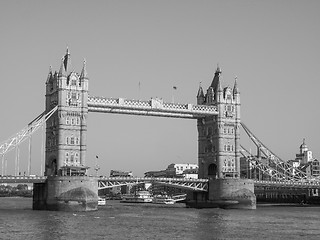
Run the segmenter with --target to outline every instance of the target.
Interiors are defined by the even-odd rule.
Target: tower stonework
[[[87,121],[88,109],[87,101],[88,97],[88,80],[85,61],[80,75],[71,69],[71,60],[69,50],[62,59],[60,71],[54,73],[50,70],[46,84],[46,110],[48,111],[58,104],[58,110],[48,121],[46,129],[45,176],[68,175],[73,172],[85,172],[86,146]]]
[[[93,177],[88,177],[86,173],[88,168],[85,164],[86,160],[87,133],[88,99],[88,85],[89,81],[85,61],[80,75],[71,68],[71,58],[68,48],[61,62],[60,70],[54,72],[50,68],[46,84],[46,112],[58,105],[57,111],[47,120],[46,130],[45,165],[45,170],[44,175],[48,177],[45,184],[35,184],[35,188],[33,202],[33,209],[40,209],[66,211],[84,211],[97,210],[98,190],[98,186],[97,179]]]
[[[208,194],[199,193],[195,194],[189,202],[189,206],[202,207],[213,207],[246,208],[252,209],[256,208],[255,201],[253,181],[240,179],[240,98],[240,94],[236,78],[233,88],[227,87],[223,88],[221,81],[221,69],[217,67],[211,84],[205,93],[200,85],[197,96],[197,104],[202,105],[212,105],[217,106],[218,114],[214,116],[210,116],[203,118],[197,120],[198,136],[198,158],[199,170],[198,174],[200,179],[209,179]]]
[[[209,105],[215,105],[218,111],[218,115],[200,119],[197,120],[198,134],[199,143],[198,148],[199,178],[223,178],[227,177],[238,178],[240,174],[240,167],[239,144],[240,134],[239,130],[240,126],[240,94],[237,87],[237,82],[235,82],[234,90],[229,87],[222,88],[221,83],[221,71],[219,67],[215,73],[212,83],[208,89],[206,95],[203,94],[202,86],[199,90],[197,98],[198,104]]]

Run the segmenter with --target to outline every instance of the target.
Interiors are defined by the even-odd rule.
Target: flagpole
[[[172,88],[172,103],[174,103],[174,90],[177,90],[177,88],[178,87],[174,86]]]

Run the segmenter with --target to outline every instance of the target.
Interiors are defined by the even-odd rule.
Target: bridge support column
[[[209,193],[208,195],[209,201],[217,202],[219,207],[225,208],[242,209],[256,209],[256,197],[254,193],[254,184],[252,180],[244,179],[214,179],[209,181]]]
[[[198,192],[194,192],[193,195],[188,195],[187,202],[187,207],[204,208],[215,208],[242,209],[256,209],[256,197],[254,194],[254,184],[252,180],[244,179],[210,179],[209,184],[208,193]]]
[[[98,198],[98,185],[96,177],[80,176],[57,176],[55,177],[48,177],[45,183],[34,184],[33,206],[33,210],[43,210],[66,211],[92,211],[97,210]]]

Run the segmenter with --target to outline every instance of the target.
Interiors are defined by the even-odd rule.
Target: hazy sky
[[[294,158],[304,137],[315,158],[320,158],[319,127],[320,110],[319,106],[320,98],[320,27],[320,0],[296,1],[292,0],[270,1],[185,1],[149,1],[42,1],[0,1],[0,67],[1,79],[0,98],[1,110],[0,141],[4,140],[21,129],[45,109],[45,84],[50,64],[54,70],[59,70],[61,58],[69,46],[74,69],[80,73],[83,59],[86,58],[89,77],[89,94],[93,96],[118,97],[148,100],[152,97],[160,97],[169,102],[174,97],[175,102],[186,103],[196,103],[196,96],[200,80],[205,91],[209,86],[218,63],[222,70],[223,84],[232,86],[236,75],[241,95],[241,119],[263,142],[282,158],[286,160]],[[169,163],[197,163],[197,129],[195,120],[90,113],[88,123],[88,142],[87,163],[92,169],[95,163],[95,156],[99,155],[100,175],[108,175],[111,169],[131,170],[136,176],[142,176],[145,171],[165,169]],[[32,152],[33,162],[33,173],[40,174],[41,131],[34,136]],[[26,167],[28,152],[21,147],[20,159],[22,172]],[[7,155],[9,169],[13,169],[14,152]],[[248,138],[242,130],[241,142],[250,149]],[[172,86],[178,86],[173,94]]]

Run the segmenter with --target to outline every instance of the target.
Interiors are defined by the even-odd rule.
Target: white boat
[[[167,195],[157,195],[153,197],[152,203],[159,204],[174,204],[175,202],[176,201]]]
[[[122,200],[121,201],[121,202],[126,203],[151,203],[153,198],[152,199],[152,195],[147,191],[138,191],[134,194],[124,195]]]
[[[98,206],[105,206],[106,204],[106,199],[104,198],[98,197]]]

